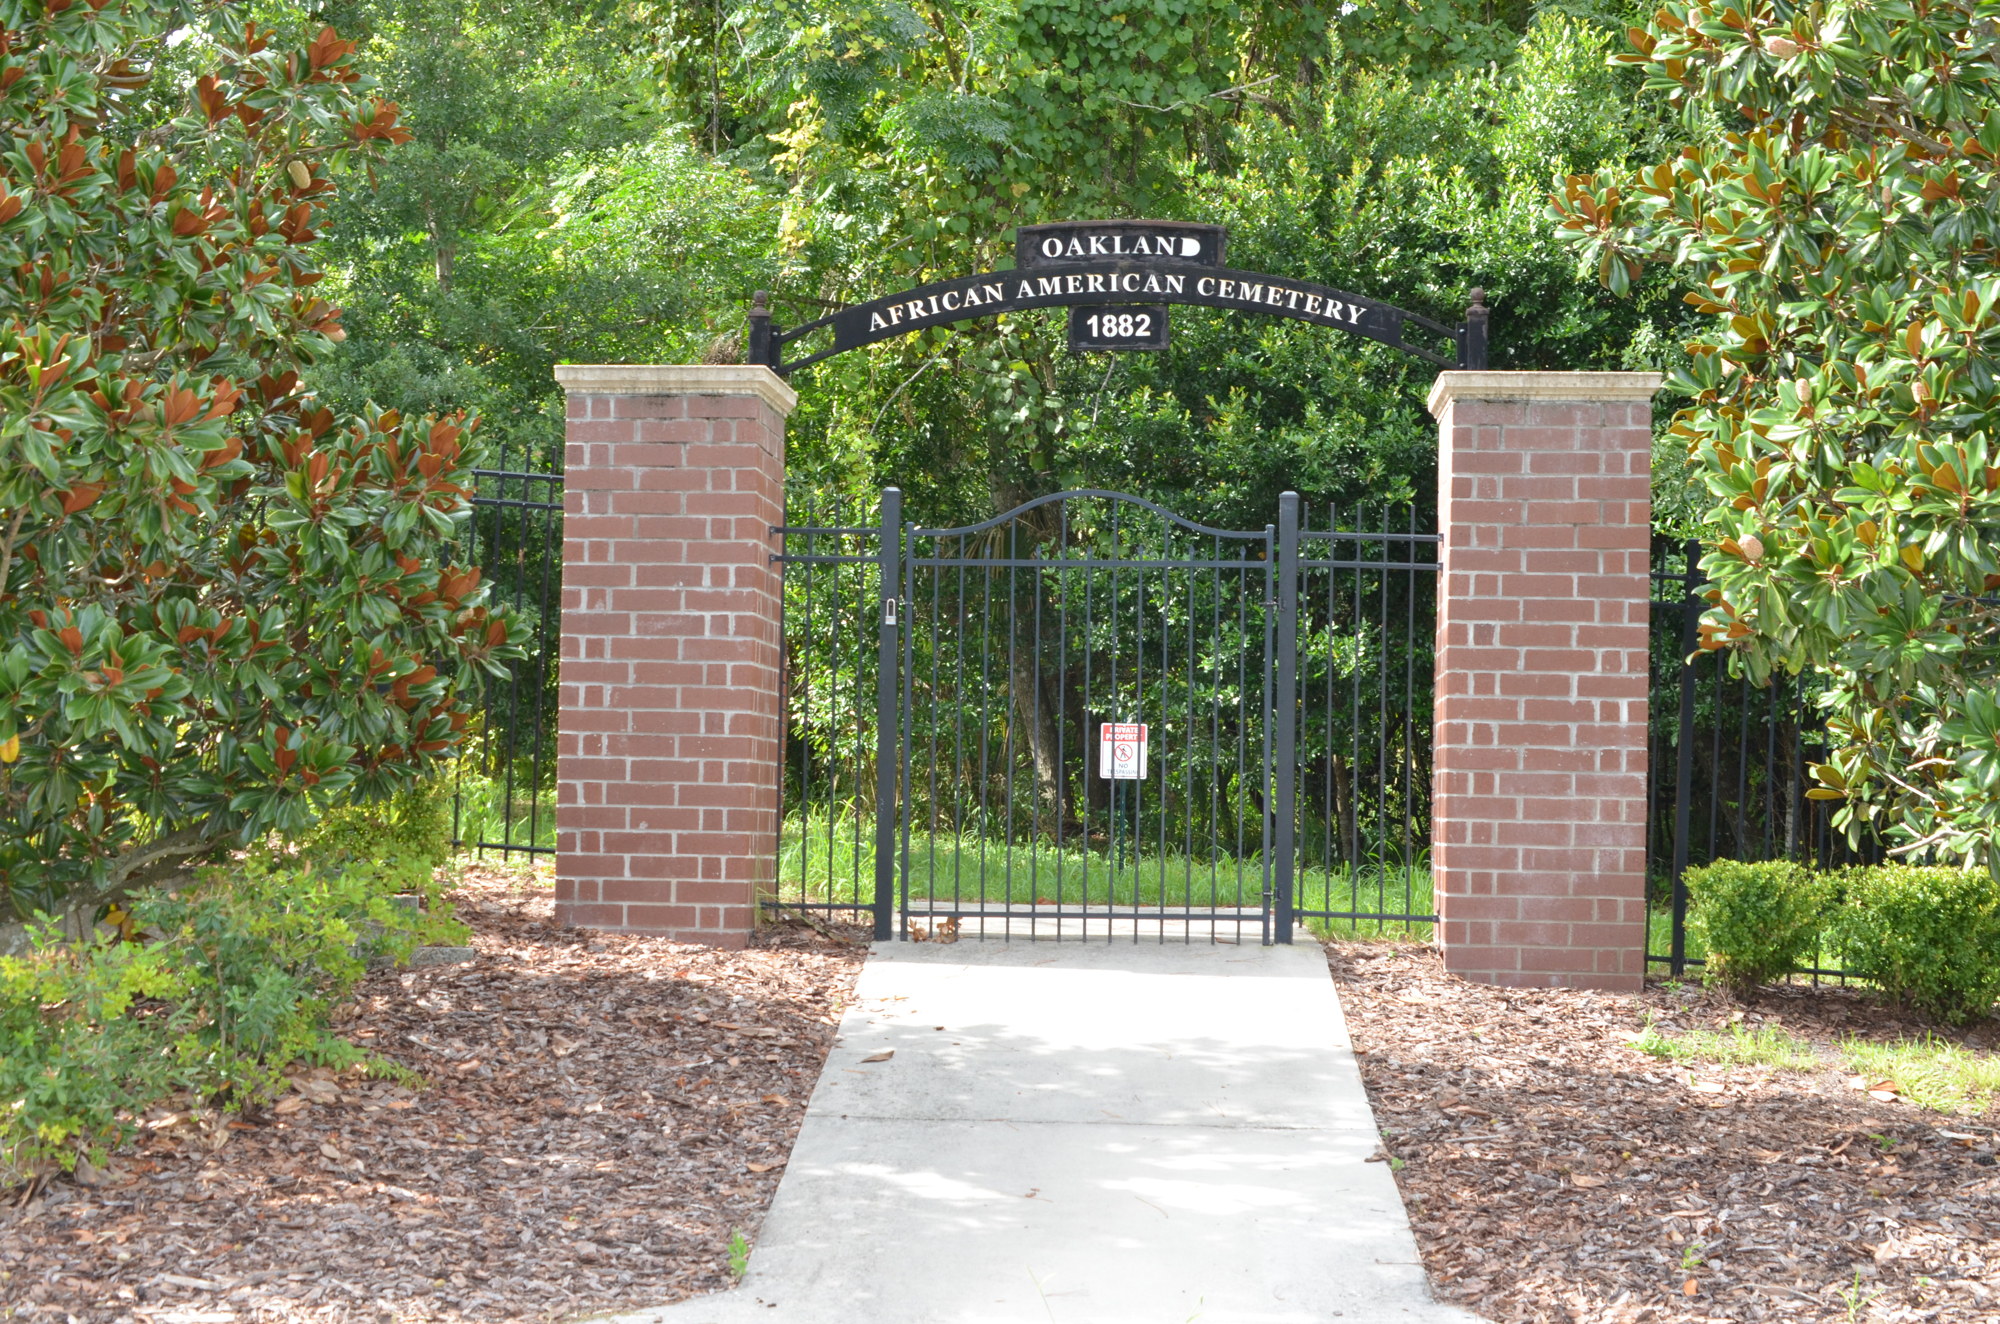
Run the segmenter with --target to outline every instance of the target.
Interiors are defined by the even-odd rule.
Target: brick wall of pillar
[[[556,914],[559,922],[740,948],[754,926],[758,897],[772,882],[779,811],[781,582],[771,529],[782,521],[785,421],[797,397],[763,366],[582,366],[557,367],[567,398]]]
[[[1439,425],[1440,590],[1438,595],[1432,836],[1440,940],[1448,968],[1464,977],[1501,984],[1637,988],[1644,974],[1651,397],[1660,380],[1652,373],[1445,372],[1429,399]]]

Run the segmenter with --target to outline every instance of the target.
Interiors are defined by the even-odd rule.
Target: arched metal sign
[[[1226,227],[1191,223],[1122,220],[1021,226],[1017,232],[1015,269],[948,279],[850,307],[792,329],[774,326],[762,291],[750,311],[749,359],[783,375],[836,354],[923,329],[996,314],[1048,307],[1071,307],[1073,348],[1152,348],[1166,344],[1166,304],[1197,305],[1287,317],[1350,332],[1447,367],[1485,368],[1487,311],[1482,292],[1474,289],[1464,324],[1448,326],[1370,298],[1310,282],[1225,267]],[[789,359],[787,348],[830,330],[832,345]],[[1080,317],[1083,309],[1113,307],[1132,316]]]

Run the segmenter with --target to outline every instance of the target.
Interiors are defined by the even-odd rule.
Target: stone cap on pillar
[[[667,396],[704,395],[757,396],[782,417],[788,417],[798,403],[797,393],[773,371],[764,365],[615,365],[561,364],[554,366],[554,376],[569,394],[640,396]]]
[[[1524,401],[1559,403],[1586,401],[1649,401],[1663,381],[1658,372],[1461,371],[1453,370],[1439,373],[1426,402],[1434,418],[1455,400]]]

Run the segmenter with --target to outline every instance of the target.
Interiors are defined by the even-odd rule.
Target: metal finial
[[[778,332],[771,319],[768,291],[758,290],[753,293],[752,304],[748,313],[748,324],[744,358],[751,364],[761,364],[782,373]]]
[[[1474,287],[1471,292],[1464,325],[1459,335],[1460,345],[1459,368],[1481,371],[1488,367],[1487,337],[1489,314],[1484,287]]]

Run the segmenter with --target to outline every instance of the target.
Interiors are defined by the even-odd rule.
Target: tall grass
[[[1670,955],[1672,939],[1672,913],[1669,907],[1650,907],[1647,916],[1648,924],[1646,953],[1653,956]],[[1705,960],[1707,952],[1697,933],[1690,928],[1685,937],[1685,956],[1691,962]],[[1662,970],[1668,968],[1661,964],[1649,962],[1649,970]],[[1699,978],[1698,967],[1692,977]]]
[[[1041,840],[1012,842],[978,835],[911,831],[908,848],[906,892],[912,902],[944,902],[968,909],[1030,904],[1155,907],[1199,912],[1260,908],[1267,881],[1261,854],[1192,856],[1139,843],[1136,849]],[[1310,867],[1295,871],[1294,902],[1300,912],[1361,913],[1361,919],[1303,918],[1315,932],[1331,935],[1427,935],[1428,922],[1379,919],[1381,915],[1431,914],[1432,890],[1428,862],[1416,866]],[[820,815],[786,820],[777,869],[781,899],[867,906],[875,893],[875,844],[872,818]]]
[[[505,783],[487,775],[466,773],[457,782],[454,835],[457,843],[469,849],[483,845],[530,846],[553,849],[556,843],[556,797],[553,788],[538,790],[517,782],[510,797]]]

